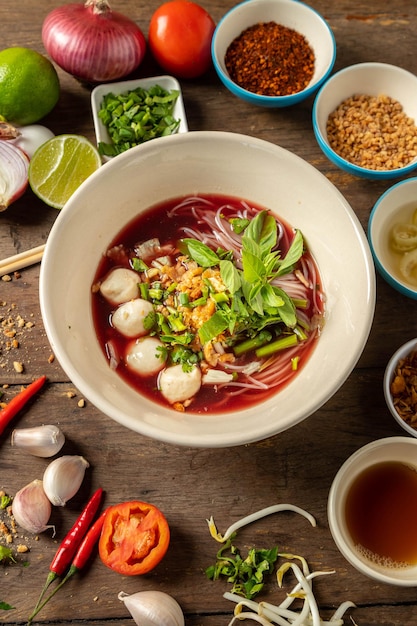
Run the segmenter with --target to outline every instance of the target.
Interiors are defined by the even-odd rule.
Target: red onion
[[[63,69],[81,81],[92,83],[106,82],[124,77],[137,68],[143,59],[146,47],[146,41],[142,32],[135,22],[120,13],[112,11],[107,0],[87,0],[85,4],[67,4],[52,10],[43,21],[42,38],[45,48],[52,59]]]
[[[22,195],[26,189],[28,184],[28,175],[29,159],[24,152],[14,145],[4,140],[0,140],[0,211],[6,210],[8,206]]]

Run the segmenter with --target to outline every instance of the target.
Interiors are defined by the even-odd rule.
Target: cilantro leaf
[[[217,580],[221,578],[226,578],[227,582],[232,583],[232,592],[250,599],[254,598],[263,588],[265,580],[265,576],[272,572],[275,563],[278,557],[278,546],[271,549],[261,549],[251,548],[245,558],[242,558],[240,551],[232,542],[235,537],[235,534],[228,539],[217,553],[216,558],[216,563],[205,570],[206,576],[212,580]]]

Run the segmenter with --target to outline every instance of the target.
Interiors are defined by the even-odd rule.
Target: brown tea
[[[417,469],[400,462],[383,462],[374,465],[360,474],[353,483],[347,495],[345,509],[347,527],[359,552],[374,562],[385,567],[401,567],[417,564]]]

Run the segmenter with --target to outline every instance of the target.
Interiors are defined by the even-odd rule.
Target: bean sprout
[[[287,510],[296,512],[308,519],[314,528],[316,525],[316,520],[311,514],[297,506],[289,504],[276,504],[278,505],[273,505],[251,514],[232,524],[226,531],[224,535],[221,535],[217,530],[213,517],[208,520],[206,520],[208,524],[211,536],[219,542],[222,543],[231,537],[232,534],[242,527],[271,514]]]

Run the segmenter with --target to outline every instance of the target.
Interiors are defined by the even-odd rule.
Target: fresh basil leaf
[[[217,254],[213,250],[203,243],[199,241],[189,238],[187,238],[182,240],[187,247],[190,256],[199,266],[204,267],[211,267],[219,264],[220,260]]]
[[[265,306],[273,308],[277,308],[282,307],[285,303],[281,295],[276,292],[272,285],[268,284],[262,286],[262,290],[261,291],[264,303]]]
[[[266,275],[264,263],[262,261],[260,247],[252,240],[245,237],[242,238],[242,259],[243,273],[245,280],[251,283],[258,281],[262,281]]]
[[[234,264],[230,261],[226,260],[222,260],[220,263],[220,272],[221,278],[224,284],[228,290],[231,294],[235,294],[239,290],[241,286],[241,279],[238,271]]]
[[[243,291],[247,304],[252,308],[254,312],[261,316],[264,314],[263,299],[261,291],[263,286],[264,285],[258,281],[254,283],[246,282],[245,281],[244,286],[242,283]]]
[[[297,322],[296,313],[294,305],[291,299],[285,291],[275,286],[273,286],[276,295],[282,298],[283,304],[279,309],[279,314],[283,323],[290,328],[294,328]]]
[[[274,248],[277,242],[277,226],[275,218],[272,215],[266,214],[263,222],[261,234],[260,241],[259,243],[263,253],[268,252]]]
[[[264,219],[267,213],[265,210],[263,210],[256,214],[256,215],[250,222],[247,227],[245,231],[245,237],[249,238],[256,242],[260,242]]]
[[[0,610],[12,610],[16,608],[3,601],[0,601]]]
[[[223,312],[219,310],[214,313],[200,328],[198,332],[200,340],[203,345],[215,338],[220,334],[227,329],[229,325],[229,321],[226,316]]]
[[[301,257],[303,253],[304,245],[303,237],[300,230],[296,230],[294,238],[288,251],[285,257],[281,262],[278,270],[277,275],[280,276],[290,271],[294,265]]]

